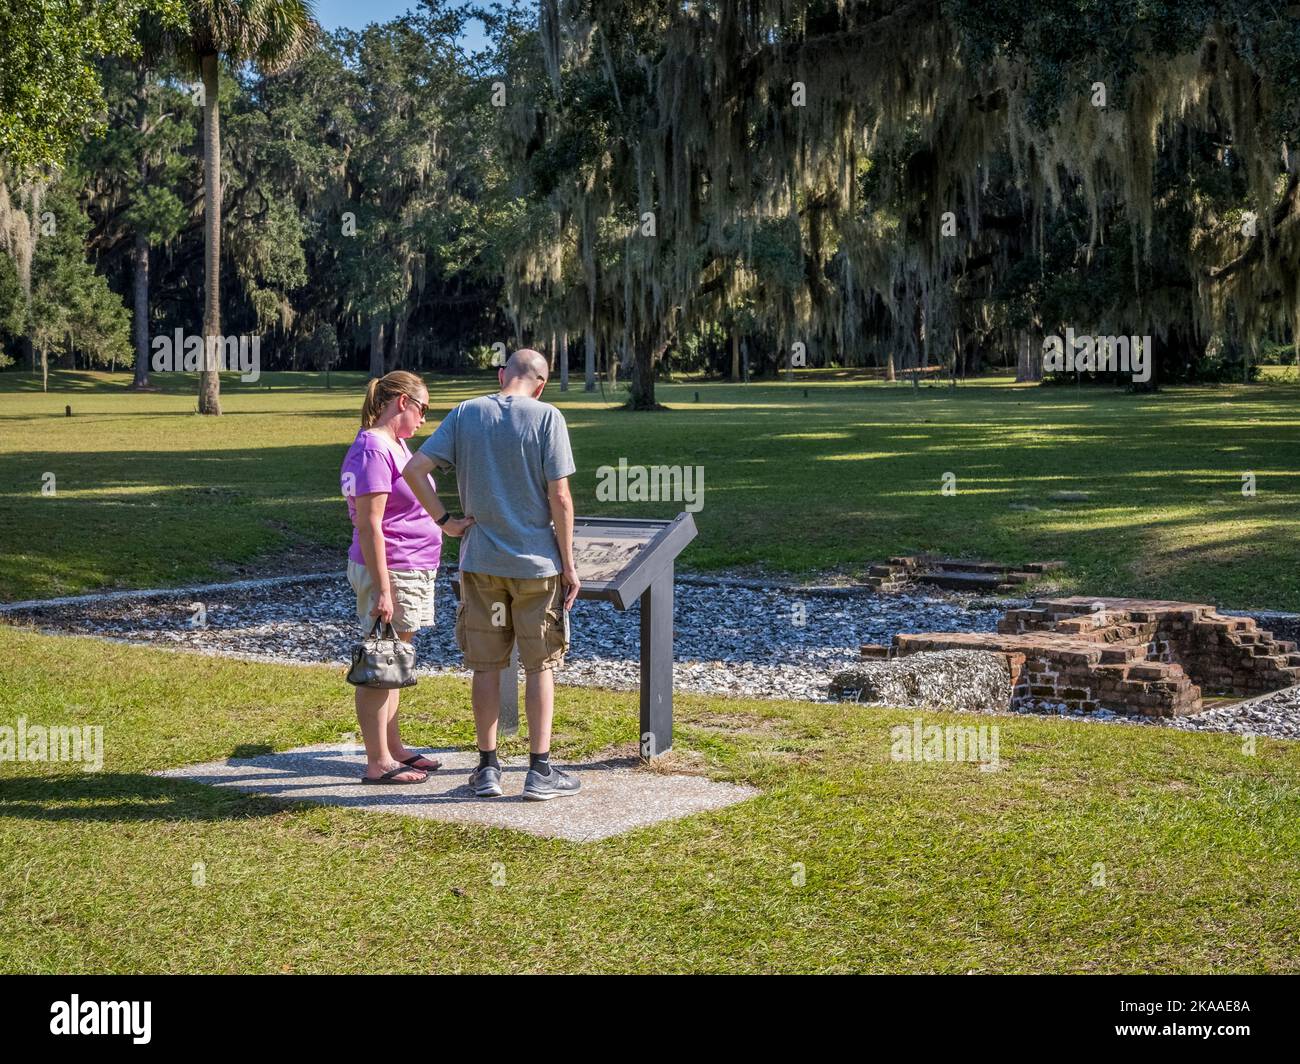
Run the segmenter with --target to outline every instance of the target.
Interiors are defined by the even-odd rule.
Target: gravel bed
[[[763,587],[755,581],[691,576],[675,588],[675,688],[705,694],[829,702],[829,683],[837,671],[859,664],[861,643],[887,644],[895,633],[907,631],[993,631],[1002,612],[1028,602],[929,590],[880,596],[862,587]],[[189,590],[84,596],[54,604],[17,603],[0,609],[1,619],[61,634],[74,634],[265,661],[346,664],[358,635],[354,596],[342,574],[205,586]],[[571,651],[557,679],[562,683],[634,690],[638,684],[639,611],[618,612],[608,603],[580,600],[571,614]],[[1300,687],[1292,689],[1184,718],[1142,718],[1113,713],[1069,714],[1089,720],[1300,739]],[[415,637],[422,672],[464,675],[452,630],[455,602],[446,570],[438,578],[438,623]],[[1023,707],[1021,711],[1065,715],[1058,705],[1043,703]],[[197,625],[201,603],[205,625]]]
[[[1069,710],[1059,703],[1030,700],[1019,704],[1016,712],[1052,715],[1099,722],[1174,728],[1179,730],[1206,732],[1225,732],[1282,739],[1300,740],[1300,686],[1288,688],[1228,705],[1210,709],[1194,715],[1165,718],[1125,714],[1102,709],[1091,713]]]
[[[864,589],[847,596],[842,589],[757,589],[748,585],[704,586],[694,580],[675,588],[675,687],[702,693],[827,701],[831,675],[858,660],[862,642],[887,643],[895,632],[918,629],[992,631],[1004,605],[987,601],[972,607],[954,597],[930,595],[880,597]],[[188,592],[135,596],[127,594],[5,609],[6,619],[54,632],[86,635],[272,661],[346,664],[359,633],[354,596],[344,577],[198,588]],[[571,650],[557,678],[563,682],[633,690],[639,683],[639,610],[619,611],[606,602],[579,600],[571,615]],[[463,674],[453,632],[455,600],[446,571],[438,577],[438,623],[415,636],[421,671]]]

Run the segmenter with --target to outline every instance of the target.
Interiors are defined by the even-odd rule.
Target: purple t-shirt
[[[359,545],[356,496],[373,493],[388,493],[382,524],[387,566],[391,570],[435,569],[439,566],[443,533],[400,475],[411,455],[404,441],[395,441],[382,432],[362,428],[347,453],[341,467],[341,488],[346,498],[354,531],[348,558],[364,566],[365,561]]]

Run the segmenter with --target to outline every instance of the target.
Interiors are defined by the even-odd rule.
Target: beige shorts
[[[541,578],[512,578],[460,571],[461,591],[455,627],[456,641],[464,655],[465,666],[474,671],[498,671],[508,666],[513,646],[517,643],[520,661],[528,675],[559,667],[569,646],[568,620],[564,606],[564,591],[560,576]]]
[[[435,584],[437,569],[390,570],[389,577],[393,602],[392,625],[397,632],[413,632],[423,627],[431,627],[435,621]],[[370,612],[377,598],[368,568],[349,559],[347,572],[350,585],[356,594],[357,612],[363,633],[368,634],[376,621]]]

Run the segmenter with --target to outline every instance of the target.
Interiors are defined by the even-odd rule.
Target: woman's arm
[[[378,617],[385,623],[391,622],[393,607],[382,527],[382,521],[389,493],[369,493],[355,497],[359,547],[377,593],[376,603],[370,612],[372,617]]]
[[[437,522],[448,510],[441,502],[429,477],[434,468],[434,463],[423,452],[417,452],[408,461],[403,471],[402,475],[416,497],[427,511]],[[459,537],[475,522],[472,516],[460,518],[450,518],[440,526],[444,535]]]

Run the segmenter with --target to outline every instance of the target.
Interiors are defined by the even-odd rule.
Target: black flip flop
[[[413,785],[425,782],[427,778],[426,772],[420,780],[400,780],[393,778],[405,772],[424,772],[424,770],[415,769],[408,765],[403,764],[396,768],[391,770],[376,778],[370,778],[364,775],[360,780],[364,784],[379,785],[383,784],[390,785]]]
[[[429,773],[435,772],[441,768],[442,764],[438,759],[429,757],[421,754],[418,754],[402,761],[401,764],[414,770]],[[423,760],[430,762],[434,767],[429,769],[416,767],[413,762]]]

